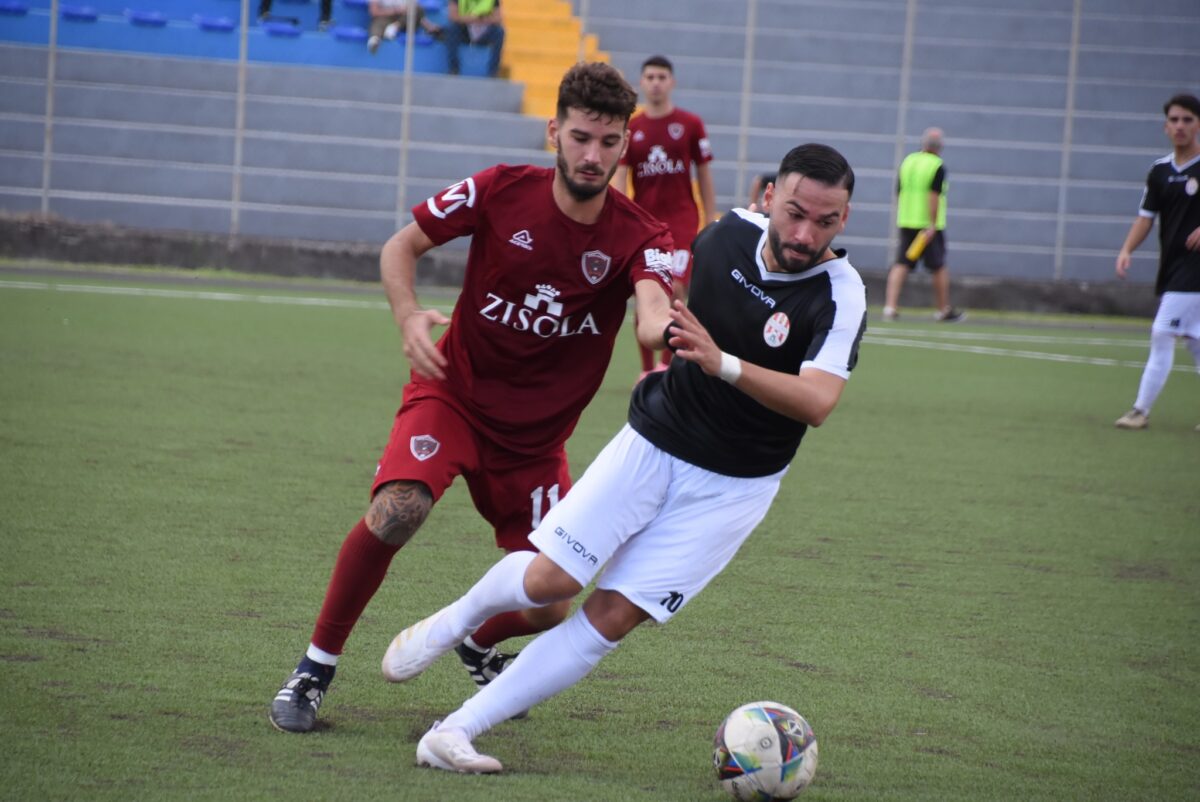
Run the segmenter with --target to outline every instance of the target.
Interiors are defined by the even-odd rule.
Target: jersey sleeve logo
[[[448,187],[440,193],[427,199],[427,207],[431,214],[440,219],[444,219],[450,214],[456,211],[465,205],[469,208],[474,208],[476,196],[476,188],[473,179],[469,177],[464,180],[456,183]]]
[[[647,269],[660,277],[666,284],[670,284],[675,260],[675,253],[655,248],[648,248],[643,250],[643,256]],[[686,257],[687,251],[683,251]]]
[[[431,435],[418,435],[410,438],[410,450],[413,456],[419,461],[423,461],[427,460],[435,455],[439,449],[440,445],[439,441]]]
[[[593,250],[582,253],[581,264],[583,275],[590,284],[595,285],[604,279],[609,271],[611,264],[611,258],[600,250]]]

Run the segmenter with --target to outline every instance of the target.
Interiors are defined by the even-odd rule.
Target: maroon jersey
[[[551,194],[555,168],[497,165],[451,186],[413,209],[414,220],[437,245],[463,235],[473,235],[462,292],[438,347],[448,360],[445,381],[414,378],[411,393],[436,395],[459,409],[482,433],[501,446],[522,453],[538,453],[560,446],[572,432],[578,419],[602,381],[636,281],[653,279],[669,294],[672,241],[664,225],[610,187],[599,221],[588,226],[571,220],[557,206]]]
[[[644,112],[630,120],[630,144],[621,162],[630,168],[634,200],[669,226],[677,248],[689,249],[699,227],[699,214],[692,191],[692,165],[710,162],[713,157],[702,119],[688,112],[677,108],[662,118],[649,118]]]

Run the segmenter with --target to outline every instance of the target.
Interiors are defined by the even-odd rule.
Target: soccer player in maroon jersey
[[[560,85],[556,117],[548,122],[548,136],[558,152],[556,168],[498,165],[456,183],[413,209],[413,221],[387,241],[381,253],[381,277],[413,373],[374,479],[369,509],[344,539],[308,649],[273,701],[269,720],[282,731],[310,732],[346,639],[384,577],[394,555],[415,533],[456,476],[464,477],[476,508],[494,528],[497,545],[508,552],[534,549],[526,537],[571,486],[564,444],[602,380],[631,294],[636,298],[638,342],[662,348],[669,314],[671,280],[668,259],[674,245],[664,224],[608,186],[628,139],[627,127],[637,96],[614,68],[597,63],[572,66]],[[438,244],[468,234],[473,236],[462,291],[450,318],[420,305],[414,291],[417,258]],[[477,683],[484,685],[504,667],[493,645],[505,638],[540,632],[564,619],[570,602],[552,607],[499,615],[481,626],[460,653]],[[432,331],[449,324],[436,343]]]
[[[698,116],[674,106],[671,97],[675,82],[672,62],[660,55],[649,57],[642,65],[640,87],[645,103],[643,110],[629,124],[630,144],[614,177],[614,185],[624,193],[632,180],[632,196],[638,204],[668,225],[675,243],[672,268],[676,283],[674,296],[684,298],[690,279],[691,261],[690,246],[699,228],[717,218],[715,192],[709,164],[713,157],[703,122]],[[654,351],[639,344],[644,376],[655,367]],[[693,166],[703,209],[697,209],[692,188]],[[664,350],[657,369],[664,369],[671,357],[669,350]]]

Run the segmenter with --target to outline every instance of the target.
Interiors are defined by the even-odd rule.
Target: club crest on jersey
[[[668,132],[671,137],[676,140],[681,139],[685,131],[684,127],[681,123],[673,122],[668,125]]]
[[[440,219],[444,219],[450,214],[456,211],[464,205],[470,208],[474,206],[476,195],[476,189],[473,178],[469,177],[448,187],[440,193],[428,199],[426,205],[431,214]]]
[[[440,448],[440,443],[432,435],[418,435],[410,438],[410,451],[417,460],[424,461],[434,456]]]
[[[600,250],[593,250],[582,253],[581,262],[582,271],[584,276],[590,284],[595,285],[604,279],[609,271],[611,264],[611,258]]]
[[[772,348],[777,348],[783,345],[787,339],[790,332],[790,321],[785,313],[776,311],[768,320],[764,327],[763,334],[765,343]]]
[[[1198,181],[1196,177],[1189,177],[1189,178],[1185,185],[1185,193],[1189,196],[1194,196],[1200,189],[1200,181]]]

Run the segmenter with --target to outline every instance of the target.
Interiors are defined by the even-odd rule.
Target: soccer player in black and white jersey
[[[1140,208],[1116,259],[1116,274],[1123,279],[1127,276],[1133,251],[1144,241],[1153,227],[1155,218],[1159,217],[1160,259],[1155,289],[1161,300],[1151,328],[1151,348],[1133,408],[1114,422],[1117,428],[1142,430],[1148,426],[1150,412],[1172,369],[1176,339],[1182,337],[1200,369],[1200,98],[1182,93],[1169,99],[1164,106],[1166,134],[1173,144],[1173,153],[1156,161],[1148,174]]]
[[[500,761],[477,753],[470,742],[480,733],[577,683],[636,626],[651,618],[665,624],[718,574],[765,515],[808,427],[821,425],[836,406],[853,367],[866,323],[865,289],[859,275],[832,241],[846,226],[854,183],[853,169],[834,148],[810,143],[789,151],[764,199],[767,216],[738,209],[707,228],[695,239],[693,280],[688,305],[676,300],[664,338],[677,355],[666,372],[651,374],[634,391],[627,425],[609,443],[565,499],[550,510],[530,538],[542,551],[511,553],[495,565],[463,598],[400,633],[385,657],[397,678],[410,679],[463,640],[480,622],[501,611],[535,607],[573,598],[597,576],[596,587],[573,617],[535,639],[504,672],[419,740],[417,764],[470,773],[500,772]]]

